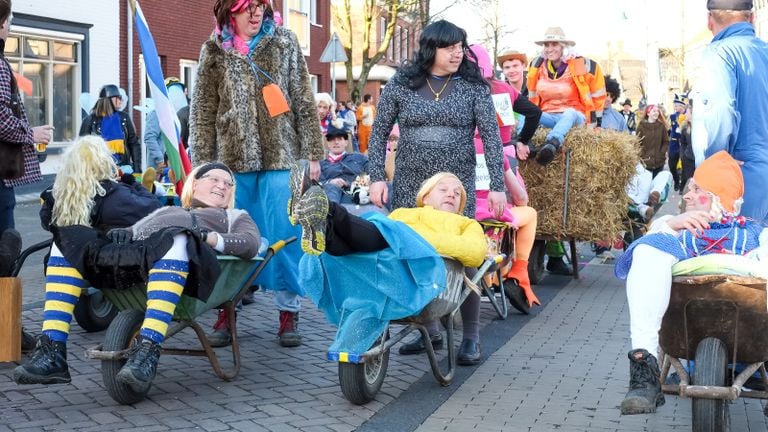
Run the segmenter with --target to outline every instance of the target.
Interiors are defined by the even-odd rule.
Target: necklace
[[[441,94],[444,92],[447,87],[447,86],[451,79],[452,75],[453,74],[450,74],[441,88],[438,92],[435,91],[431,85],[431,84],[428,77],[427,80],[427,84],[429,89],[433,94],[435,97],[434,101],[438,102],[440,99]]]

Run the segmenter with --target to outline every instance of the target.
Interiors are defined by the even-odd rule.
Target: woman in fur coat
[[[290,194],[287,187],[290,165],[301,159],[309,160],[312,179],[317,180],[320,174],[319,160],[323,158],[324,151],[314,98],[304,57],[295,34],[276,24],[269,0],[217,0],[213,8],[217,25],[210,39],[202,45],[195,90],[192,97],[190,120],[190,145],[194,165],[219,160],[232,168],[237,181],[236,207],[247,210],[268,238],[282,238],[301,235],[300,230],[290,224],[284,210],[288,205]],[[287,246],[257,281],[262,287],[275,291],[275,301],[280,313],[279,343],[284,346],[298,346],[301,342],[296,326],[300,304],[297,296],[305,294],[298,282],[298,263],[302,254],[298,243]]]

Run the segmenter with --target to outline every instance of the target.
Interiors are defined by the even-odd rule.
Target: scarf
[[[275,30],[276,24],[274,20],[270,18],[266,18],[262,21],[262,25],[260,30],[251,40],[247,42],[238,36],[233,30],[235,26],[234,18],[230,18],[230,23],[222,28],[216,27],[216,33],[222,38],[222,47],[226,50],[230,50],[235,49],[245,56],[250,56],[255,49],[259,41],[266,35],[272,36]]]
[[[125,153],[125,136],[122,127],[122,123],[119,114],[116,112],[108,116],[102,118],[101,125],[101,136],[105,141],[109,150],[113,155],[121,155]]]
[[[327,160],[332,163],[337,163],[341,161],[344,157],[346,155],[346,151],[345,151],[335,157],[333,154],[329,153],[327,157]]]

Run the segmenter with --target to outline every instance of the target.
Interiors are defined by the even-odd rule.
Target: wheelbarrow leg
[[[573,276],[575,279],[579,279],[579,263],[577,250],[576,246],[576,242],[574,238],[570,238],[569,241],[570,247],[571,261],[573,272]]]

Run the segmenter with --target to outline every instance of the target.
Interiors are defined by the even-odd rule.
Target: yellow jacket
[[[597,122],[602,116],[606,96],[605,81],[602,71],[598,63],[590,59],[582,57],[576,57],[567,61],[568,69],[578,90],[581,102],[585,108],[584,114],[588,123]],[[530,63],[527,79],[529,94],[529,99],[536,105],[540,107],[542,102],[537,94],[537,83],[547,72],[546,62],[542,57],[538,57]]]
[[[484,260],[487,252],[487,242],[482,228],[478,222],[464,216],[444,211],[437,210],[430,206],[416,208],[398,208],[390,214],[390,218],[404,223],[415,231],[437,250],[438,254],[454,258],[467,267],[479,267]]]

